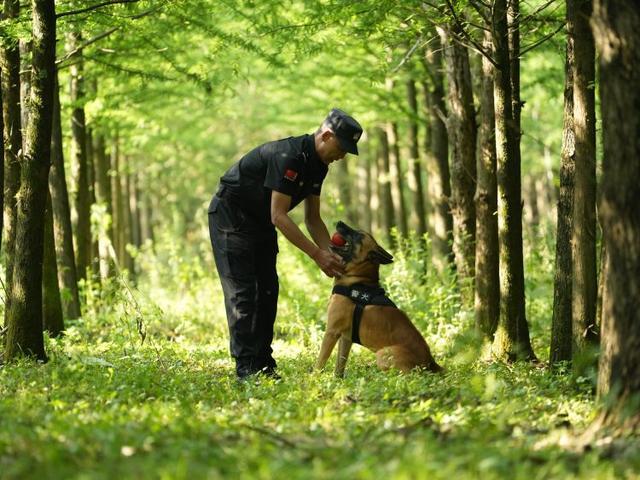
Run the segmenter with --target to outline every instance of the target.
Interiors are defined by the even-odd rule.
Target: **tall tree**
[[[408,230],[406,204],[404,198],[404,175],[399,150],[399,143],[397,122],[386,122],[386,128],[389,162],[389,171],[391,192],[395,211],[395,223],[401,236],[407,238]]]
[[[120,153],[119,148],[119,139],[117,133],[112,144],[110,159],[111,169],[111,194],[113,205],[113,218],[112,223],[114,244],[113,245],[117,260],[121,268],[124,264],[124,255],[123,234],[122,236],[124,222],[123,215],[123,205],[121,181]]]
[[[423,185],[423,169],[420,157],[418,134],[418,125],[419,119],[417,99],[417,93],[414,78],[409,78],[406,83],[407,91],[407,97],[410,115],[409,120],[409,132],[408,136],[410,157],[409,159],[410,177],[412,180],[410,184],[413,196],[412,202],[413,208],[411,209],[416,219],[418,236],[422,239],[427,230],[427,218],[425,204],[425,199]]]
[[[95,168],[95,186],[96,202],[106,215],[107,219],[105,223],[102,224],[106,226],[106,232],[100,230],[99,235],[100,274],[103,279],[111,275],[114,271],[109,252],[109,246],[114,244],[113,225],[113,212],[112,195],[109,174],[109,157],[106,152],[104,136],[102,133],[95,133],[94,138]]]
[[[467,285],[464,289],[466,301],[470,301],[471,297],[470,283],[474,277],[475,261],[475,240],[476,218],[474,199],[476,184],[476,146],[477,128],[475,118],[470,68],[467,49],[453,39],[453,34],[459,34],[459,28],[455,25],[437,28],[443,47],[447,75],[448,95],[448,106],[447,129],[451,151],[451,210],[453,215],[454,239],[453,245],[457,270],[461,281]]]
[[[451,191],[447,132],[445,123],[446,113],[444,82],[442,71],[442,56],[439,39],[436,35],[431,45],[426,48],[424,62],[428,80],[422,84],[430,129],[430,135],[425,144],[428,180],[428,188],[430,203],[433,207],[432,212],[432,243],[434,255],[434,261],[441,271],[445,265],[452,265],[454,260],[452,247],[453,221],[450,206]]]
[[[389,151],[389,145],[386,131],[382,128],[378,128],[378,173],[377,180],[380,203],[382,213],[381,218],[382,228],[385,234],[388,244],[392,244],[393,240],[391,233],[392,228],[396,226],[396,222],[394,212],[394,205],[391,190]]]
[[[19,193],[14,274],[11,294],[12,298],[8,318],[8,330],[6,338],[5,359],[11,359],[21,355],[33,356],[46,361],[43,338],[42,266],[43,260],[44,216],[47,192],[47,179],[49,171],[55,70],[56,18],[54,0],[32,0],[32,20],[33,30],[30,105],[30,120],[26,135],[26,150],[21,165],[21,185]]]
[[[572,287],[573,277],[571,240],[573,219],[573,198],[575,167],[574,106],[573,97],[573,68],[574,60],[573,11],[573,0],[568,0],[566,6],[567,32],[565,66],[563,138],[560,165],[560,190],[557,211],[556,242],[554,285],[554,297],[550,354],[550,362],[570,361],[572,357]]]
[[[5,324],[11,301],[11,288],[13,273],[16,227],[17,218],[16,197],[20,183],[20,171],[19,156],[22,149],[22,130],[20,108],[21,104],[20,87],[20,60],[19,45],[17,39],[3,38],[0,48],[0,69],[2,73],[2,94],[4,161],[3,200],[4,225],[5,277]],[[6,21],[17,21],[19,14],[19,0],[4,0],[3,7],[3,15]]]
[[[360,157],[356,161],[356,165],[357,191],[358,195],[357,199],[359,224],[367,231],[373,231],[372,216],[372,207],[370,204],[374,194],[374,190],[372,184],[372,176],[371,172],[372,168],[369,148],[365,148],[360,148]],[[140,207],[141,213],[141,222],[142,238],[145,239],[144,227],[145,219],[145,200],[144,189],[141,192],[141,203]]]
[[[589,345],[597,343],[596,322],[597,288],[596,243],[596,161],[595,138],[595,46],[589,23],[592,10],[592,0],[567,0],[574,3],[570,10],[573,14],[574,34],[574,92],[575,172],[573,227],[573,297],[572,304],[574,357]]]
[[[54,241],[56,253],[58,280],[63,292],[63,308],[64,316],[68,319],[75,319],[80,316],[81,311],[78,288],[78,279],[75,260],[69,199],[63,156],[63,143],[59,94],[59,85],[56,79],[54,90],[54,99],[51,146],[51,168],[49,174],[49,185],[52,201]]]
[[[43,327],[53,337],[59,337],[64,330],[64,324],[62,306],[58,278],[54,233],[51,195],[47,192],[47,201],[45,211],[43,273]]]
[[[494,102],[495,106],[498,197],[498,212],[500,251],[500,317],[492,348],[493,356],[511,361],[518,359],[535,359],[531,346],[525,308],[524,274],[522,232],[521,187],[521,166],[515,153],[517,137],[513,121],[509,47],[506,0],[495,0],[492,12],[491,28],[494,60],[496,64],[494,72]]]
[[[70,68],[70,99],[72,104],[71,125],[71,148],[72,164],[75,169],[74,179],[76,184],[74,205],[76,212],[75,239],[76,267],[79,278],[86,278],[87,270],[90,266],[91,252],[91,229],[90,216],[91,208],[89,182],[89,170],[86,147],[87,146],[85,113],[84,109],[85,93],[82,50],[78,48],[83,39],[78,32],[73,32],[68,35],[68,51],[76,51],[75,59]]]
[[[623,434],[629,429],[640,431],[640,408],[637,400],[640,393],[640,216],[637,211],[640,200],[640,135],[640,90],[631,86],[640,85],[640,13],[634,0],[595,0],[592,23],[599,59],[603,147],[602,197],[599,211],[603,227],[603,235],[608,261],[602,319],[602,343],[598,381],[598,392],[601,396],[609,395],[611,400],[605,403],[603,416],[596,423],[594,431],[599,432],[602,423]]]
[[[122,179],[122,196],[123,220],[123,230],[124,260],[124,267],[128,270],[131,277],[135,279],[135,267],[133,258],[127,246],[135,244],[133,238],[133,215],[131,199],[132,195],[130,165],[131,157],[123,156],[126,161],[121,175]]]
[[[352,190],[355,190],[350,175],[349,162],[342,161],[337,164],[339,172],[337,178],[340,202],[344,209],[344,215],[347,222],[354,224],[355,222],[354,207],[352,194]]]
[[[495,117],[493,95],[493,67],[489,59],[483,56],[479,96],[480,100],[480,122],[478,134],[477,183],[475,196],[476,210],[475,292],[475,318],[477,328],[485,340],[492,341],[498,323],[500,302],[498,226],[497,211],[496,151],[495,136]],[[491,51],[491,40],[490,33],[486,31],[484,42],[485,51]]]
[[[2,246],[3,224],[4,195],[4,141],[3,137],[0,141],[0,208],[0,252]],[[0,131],[4,136],[4,126],[3,115],[0,115]],[[0,105],[2,105],[2,90],[0,87]],[[2,70],[0,65],[0,86],[1,84]]]

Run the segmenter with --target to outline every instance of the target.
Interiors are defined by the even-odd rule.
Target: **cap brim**
[[[357,155],[359,154],[356,142],[352,140],[344,138],[340,136],[336,136],[340,145],[343,150],[347,152],[352,154]]]

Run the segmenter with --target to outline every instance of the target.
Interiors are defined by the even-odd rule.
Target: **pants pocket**
[[[235,206],[231,205],[224,198],[214,197],[209,208],[209,214],[216,228],[223,232],[238,231],[246,224],[246,218],[243,212]]]

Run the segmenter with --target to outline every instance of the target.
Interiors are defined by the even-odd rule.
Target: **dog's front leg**
[[[322,343],[320,351],[319,356],[316,363],[316,369],[321,370],[323,369],[337,341],[340,336],[340,332],[333,332],[328,329],[325,333]]]
[[[335,375],[338,377],[344,377],[344,372],[350,351],[352,344],[351,338],[348,335],[344,334],[340,337],[338,352],[338,357],[336,362]]]

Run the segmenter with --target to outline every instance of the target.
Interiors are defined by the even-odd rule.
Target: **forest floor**
[[[335,378],[330,368],[320,373],[312,371],[322,335],[330,281],[321,277],[291,249],[281,244],[281,301],[274,348],[282,381],[260,378],[246,382],[237,382],[230,358],[222,302],[210,262],[204,254],[166,251],[138,259],[153,274],[140,281],[140,290],[124,288],[121,283],[84,289],[86,306],[83,318],[69,323],[67,333],[62,339],[47,339],[48,363],[35,365],[26,361],[0,367],[0,479],[214,478],[288,479],[357,478],[457,479],[640,478],[640,456],[636,442],[612,455],[596,447],[581,453],[565,446],[594,420],[593,375],[575,375],[562,368],[552,372],[543,363],[508,365],[483,361],[468,333],[473,317],[452,288],[430,276],[419,288],[412,277],[419,275],[415,256],[398,255],[385,283],[395,301],[406,309],[428,339],[437,360],[447,369],[445,374],[382,372],[375,367],[374,354],[355,346],[344,379]],[[539,264],[540,276],[530,275],[528,305],[534,348],[542,360],[548,351],[549,283],[540,279],[550,271]]]

